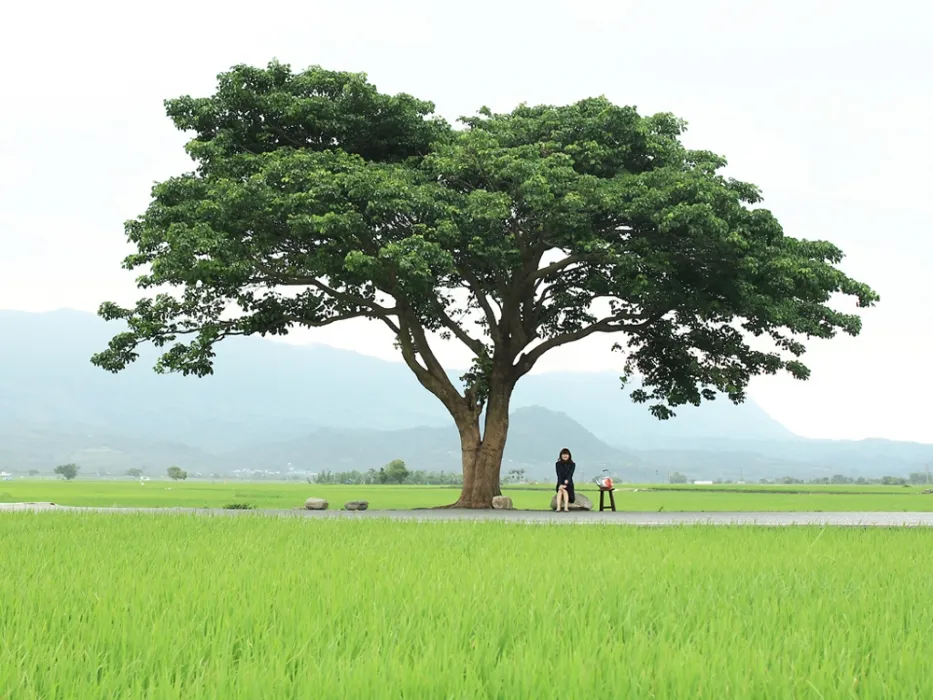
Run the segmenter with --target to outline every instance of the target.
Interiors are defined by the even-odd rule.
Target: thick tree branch
[[[275,284],[294,286],[301,285],[315,287],[332,298],[349,306],[365,310],[341,315],[333,321],[354,318],[374,318],[383,322],[397,336],[402,351],[403,359],[422,385],[441,400],[452,414],[462,410],[461,397],[433,352],[430,346],[423,328],[413,313],[398,306],[388,307],[381,305],[370,299],[338,290],[317,278],[300,276],[284,276],[258,261],[254,261],[258,269]],[[442,310],[440,314],[440,322],[478,356],[486,350],[482,343],[468,334],[455,320]],[[419,355],[424,362],[423,366],[418,360]],[[332,321],[328,320],[324,325],[329,325]],[[399,322],[392,320],[394,315]]]
[[[544,288],[540,293],[534,300],[534,309],[541,309],[542,305],[547,299],[549,295],[557,288],[553,284]]]
[[[507,342],[500,344],[510,365],[515,357],[535,338],[534,305],[535,288],[532,281],[546,249],[542,244],[523,249],[523,267],[512,277],[502,304],[502,325],[504,338]]]
[[[189,335],[201,332],[204,328],[215,324],[220,330],[221,339],[226,337],[243,336],[266,333],[274,330],[273,324],[257,325],[253,324],[251,316],[245,316],[224,321],[216,321],[202,324],[189,328],[168,330],[153,335],[151,339],[154,343],[159,337],[166,341],[170,336]],[[332,317],[316,321],[312,321],[293,314],[283,314],[279,319],[283,324],[292,323],[313,328],[323,328],[339,322],[360,318],[370,318],[369,314],[365,312],[355,312],[353,313],[339,314]]]
[[[491,337],[494,343],[501,342],[501,334],[498,325],[498,320],[488,299],[483,291],[478,279],[469,269],[462,269],[460,273],[484,314]]]
[[[309,321],[289,316],[287,320],[302,325],[314,328],[320,328],[328,326],[338,322],[360,318],[371,318],[370,314],[362,312],[354,313],[342,314],[319,321]]]
[[[415,352],[422,357],[428,370],[432,373],[444,378],[449,383],[446,372],[429,345],[424,329],[417,321],[413,313],[406,311],[400,315],[401,330],[413,339]],[[449,385],[453,390],[453,384]]]
[[[345,315],[341,318],[375,318],[385,323],[398,339],[402,351],[403,359],[422,385],[441,400],[452,414],[463,409],[459,404],[462,399],[430,347],[424,329],[410,310],[402,310],[399,306],[387,307],[366,298],[340,291],[316,278],[299,276],[285,277],[259,262],[254,261],[259,269],[276,284],[303,285],[315,287],[333,298],[350,306],[362,307],[368,311]],[[478,356],[486,350],[481,342],[470,336],[443,310],[440,315],[441,323],[452,332]],[[424,365],[418,362],[419,355],[424,360]],[[397,317],[397,324],[392,318]]]
[[[392,322],[390,317],[398,314],[398,309],[394,307],[385,307],[370,299],[346,292],[342,292],[322,282],[318,278],[298,275],[285,275],[253,257],[251,261],[260,272],[269,279],[263,281],[282,286],[312,286],[324,292],[335,299],[349,305],[368,309],[373,313],[367,314],[359,314],[355,317],[378,318],[389,323],[394,332],[398,332],[398,326]]]
[[[525,281],[527,285],[544,279],[553,274],[561,271],[575,263],[581,262],[594,261],[599,259],[602,255],[595,253],[581,253],[570,255],[564,258],[542,268],[535,270]]]
[[[395,333],[398,334],[400,330],[398,325],[390,317],[399,315],[398,307],[386,307],[368,299],[336,290],[318,280],[310,280],[309,284],[319,289],[350,306],[360,306],[369,309],[371,313],[361,313],[357,316],[380,319]]]
[[[446,312],[440,311],[440,320],[443,326],[449,330],[467,347],[476,355],[479,356],[485,353],[486,349],[485,345],[479,340],[473,337],[469,334],[452,318]]]
[[[665,314],[657,314],[646,317],[637,315],[625,317],[616,316],[604,319],[579,329],[549,338],[522,355],[514,365],[517,377],[521,377],[532,369],[538,360],[550,350],[563,345],[581,340],[596,333],[631,332],[636,332],[650,325],[660,319]]]
[[[403,310],[399,315],[399,330],[398,337],[404,360],[423,386],[438,398],[455,418],[461,415],[466,407],[464,399],[450,380],[446,372],[430,347],[424,330],[410,310]],[[418,361],[418,355],[425,362],[423,367]]]

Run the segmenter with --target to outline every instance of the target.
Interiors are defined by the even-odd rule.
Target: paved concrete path
[[[405,510],[395,510],[352,512],[337,510],[320,511],[294,510],[242,510],[175,508],[97,508],[60,506],[49,503],[19,503],[15,504],[0,504],[0,511],[69,512],[164,515],[261,516],[359,520],[388,519],[399,521],[432,522],[466,521],[473,522],[500,522],[534,524],[619,525],[642,526],[721,525],[754,526],[790,526],[794,525],[817,526],[893,527],[933,527],[933,512],[722,512],[710,513],[688,512],[583,512],[555,513],[548,511],[527,511]]]

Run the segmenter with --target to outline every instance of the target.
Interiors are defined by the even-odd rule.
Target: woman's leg
[[[559,512],[561,509],[562,503],[566,501],[567,497],[568,497],[566,489],[563,485],[558,488],[557,495],[556,510]]]

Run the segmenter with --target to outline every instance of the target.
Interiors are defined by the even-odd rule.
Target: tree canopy
[[[473,440],[476,453],[498,424],[496,478],[507,429],[508,400],[515,383],[549,350],[600,333],[618,333],[630,376],[639,378],[631,397],[664,419],[678,406],[714,399],[719,392],[742,402],[751,376],[786,371],[803,380],[810,373],[801,360],[807,339],[859,334],[860,317],[834,307],[835,295],[853,296],[860,308],[878,301],[875,292],[838,269],[844,254],[832,243],[787,237],[754,185],[724,176],[725,159],[711,152],[686,149],[679,140],[686,123],[670,114],[644,115],[599,97],[564,106],[521,106],[503,115],[484,109],[454,126],[433,114],[433,105],[410,96],[381,94],[363,75],[312,68],[298,73],[275,61],[263,69],[240,65],[219,76],[215,95],[167,100],[167,113],[178,128],[193,135],[186,148],[197,168],[155,185],[148,210],[125,226],[134,251],[124,266],[141,271],[139,288],[155,291],[129,309],[105,302],[100,315],[129,324],[93,362],[114,372],[136,359],[138,344],[149,340],[164,349],[156,369],[199,375],[210,373],[216,342],[232,335],[285,334],[294,326],[319,327],[354,318],[376,319],[394,332],[403,358],[420,382],[441,400],[455,418],[464,441],[465,492],[470,487],[466,441]],[[476,358],[461,387],[451,382],[430,345],[434,333],[464,344]],[[476,425],[486,408],[483,438]]]
[[[175,480],[183,480],[187,479],[187,472],[179,467],[177,466],[170,466],[167,470],[167,475],[170,479]]]
[[[61,465],[54,468],[54,473],[61,476],[67,480],[73,480],[77,477],[80,467],[73,463]]]

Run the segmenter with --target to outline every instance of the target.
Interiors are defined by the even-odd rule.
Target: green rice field
[[[289,509],[300,507],[309,495],[327,498],[333,508],[351,500],[368,500],[372,509],[404,509],[433,507],[455,502],[459,492],[457,488],[413,486],[341,486],[267,482],[151,481],[142,485],[136,480],[106,481],[80,478],[71,482],[56,480],[17,480],[0,482],[0,502],[47,501],[73,506],[175,507],[218,508],[234,503],[247,503],[258,508]],[[922,512],[933,511],[933,494],[924,494],[920,487],[882,486],[655,486],[638,485],[629,487],[621,486],[616,495],[618,509],[629,511],[707,512],[740,511],[867,511]],[[547,509],[551,495],[550,486],[532,487],[504,488],[519,509]],[[581,492],[597,497],[584,483]]]
[[[933,556],[933,532],[927,529],[667,528],[520,526],[497,523],[417,523],[291,519],[70,513],[0,513],[0,697],[9,700],[112,698],[256,699],[319,698],[627,698],[728,699],[933,698]]]

